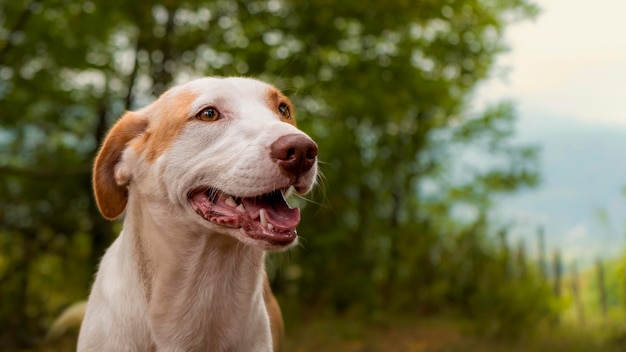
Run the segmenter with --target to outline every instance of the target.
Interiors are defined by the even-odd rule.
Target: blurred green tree
[[[311,201],[295,200],[305,208],[300,230],[303,244],[297,260],[287,260],[273,279],[285,299],[293,297],[310,308],[328,306],[338,312],[376,312],[412,309],[432,310],[447,303],[469,311],[484,307],[491,291],[479,287],[486,279],[503,287],[506,275],[485,277],[488,267],[503,267],[500,253],[485,244],[490,228],[488,214],[496,195],[537,184],[536,148],[513,143],[514,109],[506,102],[474,114],[467,112],[474,88],[490,74],[496,55],[507,49],[502,39],[506,26],[513,21],[533,17],[538,9],[526,0],[373,1],[283,0],[233,1],[220,0],[148,1],[2,0],[0,4],[0,301],[10,303],[0,306],[0,346],[31,346],[60,308],[85,296],[99,257],[115,236],[116,224],[102,220],[93,204],[90,183],[90,164],[104,132],[123,111],[144,105],[173,84],[203,75],[251,75],[270,81],[287,92],[296,103],[300,126],[319,142],[324,178]],[[519,307],[544,307],[545,299],[537,296],[530,301],[518,300]],[[505,307],[509,294],[498,295]]]

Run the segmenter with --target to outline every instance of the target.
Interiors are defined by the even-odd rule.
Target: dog
[[[96,202],[104,218],[115,219],[125,212],[123,230],[102,258],[88,301],[78,340],[78,351],[279,351],[283,332],[283,322],[279,306],[271,291],[264,268],[265,252],[287,249],[297,244],[296,227],[300,220],[300,209],[290,207],[284,198],[291,193],[306,194],[316,184],[318,147],[310,137],[297,128],[292,102],[272,85],[250,78],[226,78],[206,77],[179,85],[167,91],[151,104],[137,111],[126,112],[110,130],[94,162],[93,183]]]

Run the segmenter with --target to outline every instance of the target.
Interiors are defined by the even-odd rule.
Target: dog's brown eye
[[[291,117],[290,111],[288,105],[285,103],[281,103],[278,107],[278,109],[282,116],[287,119],[290,119]]]
[[[215,108],[211,107],[207,107],[207,108],[202,109],[196,116],[199,120],[212,122],[213,121],[217,121],[220,117],[220,113]]]

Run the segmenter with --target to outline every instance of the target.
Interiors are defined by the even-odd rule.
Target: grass
[[[385,322],[352,321],[345,318],[318,318],[305,322],[301,321],[294,325],[287,321],[287,335],[284,352],[317,352],[321,351],[362,352],[392,351],[407,352],[523,352],[529,351],[548,352],[586,352],[593,351],[614,352],[626,350],[626,330],[606,329],[582,329],[566,326],[562,326],[539,332],[533,337],[511,339],[493,338],[475,333],[471,322],[445,317],[428,317],[428,318],[409,320],[405,318],[398,318]],[[74,351],[77,332],[72,332],[52,345],[44,346],[36,351],[42,352],[55,351]]]
[[[549,352],[579,352],[598,351],[609,352],[626,351],[626,326],[613,320],[589,322],[584,327],[564,319],[558,323],[554,322],[530,335],[514,338],[497,338],[478,333],[481,329],[476,322],[454,316],[395,316],[380,318],[375,321],[371,321],[326,315],[316,312],[303,319],[289,313],[285,318],[287,334],[283,351],[292,352],[317,352],[321,351],[362,352],[388,351],[425,352],[524,352],[528,351]],[[77,336],[77,328],[53,344],[44,346],[35,351],[41,352],[74,350]]]
[[[471,321],[462,321],[457,318],[429,317],[430,318],[408,320],[401,317],[384,323],[353,321],[343,318],[333,318],[317,319],[307,322],[301,322],[292,329],[287,326],[288,332],[285,351],[303,352],[325,351],[366,352],[380,351],[435,352],[462,351],[466,352],[477,351],[511,352],[534,351],[566,351],[570,352],[605,351],[623,351],[626,347],[626,343],[616,340],[617,332],[610,329],[581,329],[570,326],[558,326],[542,331],[538,331],[533,337],[519,338],[495,338],[477,334]]]

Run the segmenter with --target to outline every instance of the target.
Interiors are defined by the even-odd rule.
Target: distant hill
[[[562,250],[566,259],[588,260],[603,256],[619,254],[626,249],[626,196],[623,191],[626,184],[626,124],[606,124],[549,116],[539,116],[525,111],[518,127],[520,141],[537,143],[542,146],[541,158],[543,182],[538,189],[502,198],[497,214],[509,219],[515,219],[516,226],[512,234],[514,242],[523,238],[531,254],[536,247],[536,228],[542,224],[545,228],[548,251],[558,248]]]

